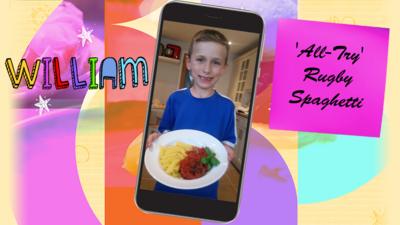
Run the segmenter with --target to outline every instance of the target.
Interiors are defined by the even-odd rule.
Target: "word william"
[[[84,88],[95,89],[104,89],[104,80],[111,80],[113,89],[118,88],[117,84],[119,79],[119,88],[123,90],[126,86],[126,68],[131,65],[132,85],[134,88],[138,86],[138,66],[141,65],[142,81],[144,86],[148,85],[148,68],[146,60],[142,57],[139,57],[135,60],[131,58],[126,58],[122,57],[117,61],[112,57],[108,57],[102,60],[99,70],[99,85],[96,81],[96,65],[98,61],[98,57],[89,57],[88,62],[90,69],[90,81],[89,86],[85,80],[80,81],[79,78],[76,58],[72,57],[70,60],[70,68],[72,85],[73,89],[80,89]],[[23,76],[26,82],[27,88],[32,89],[36,82],[40,66],[43,65],[43,78],[42,89],[51,89],[53,85],[50,82],[50,75],[49,71],[51,62],[54,75],[54,84],[56,89],[67,89],[70,85],[69,80],[62,80],[60,73],[60,65],[58,57],[43,57],[41,60],[37,59],[33,64],[31,73],[29,70],[26,59],[21,59],[16,72],[13,65],[12,59],[7,58],[5,64],[12,85],[14,89],[18,89]]]

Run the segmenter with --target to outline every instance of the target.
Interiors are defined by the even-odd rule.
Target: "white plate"
[[[145,166],[151,176],[159,182],[167,186],[179,189],[195,189],[207,186],[219,180],[225,173],[228,167],[228,158],[226,150],[220,141],[208,134],[200,131],[184,129],[169,132],[160,136],[145,153]],[[216,158],[220,161],[219,165],[214,167],[203,176],[196,179],[188,180],[180,178],[176,178],[167,174],[162,168],[159,161],[160,146],[172,145],[179,141],[199,147],[209,147],[216,154]]]

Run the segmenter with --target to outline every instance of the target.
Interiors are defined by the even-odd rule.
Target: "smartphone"
[[[263,21],[260,16],[252,12],[200,4],[177,2],[170,2],[164,6],[160,18],[155,61],[148,104],[148,109],[140,160],[135,199],[137,205],[142,211],[225,222],[233,220],[238,213],[249,131],[250,125],[263,41]]]

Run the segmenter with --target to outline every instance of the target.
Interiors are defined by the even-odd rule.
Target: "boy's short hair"
[[[229,43],[226,37],[220,32],[216,30],[208,29],[203,29],[205,30],[201,30],[194,35],[191,41],[189,48],[189,57],[191,56],[193,48],[194,43],[201,42],[214,42],[218,43],[222,45],[226,48],[226,53],[225,64],[227,64],[229,51]]]

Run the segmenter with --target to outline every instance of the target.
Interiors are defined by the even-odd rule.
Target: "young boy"
[[[189,57],[186,64],[187,69],[191,72],[193,82],[191,87],[178,90],[171,94],[167,101],[165,110],[157,132],[149,135],[146,143],[148,147],[164,132],[182,129],[192,129],[202,131],[213,136],[222,142],[228,154],[228,159],[232,160],[234,156],[233,149],[236,143],[235,108],[233,103],[230,99],[219,94],[214,88],[219,79],[222,75],[227,65],[229,46],[228,41],[223,34],[215,30],[206,29],[200,31],[193,36],[189,49]],[[168,187],[157,182],[154,190],[163,191],[217,199],[218,182],[203,188],[191,190],[181,190]]]

